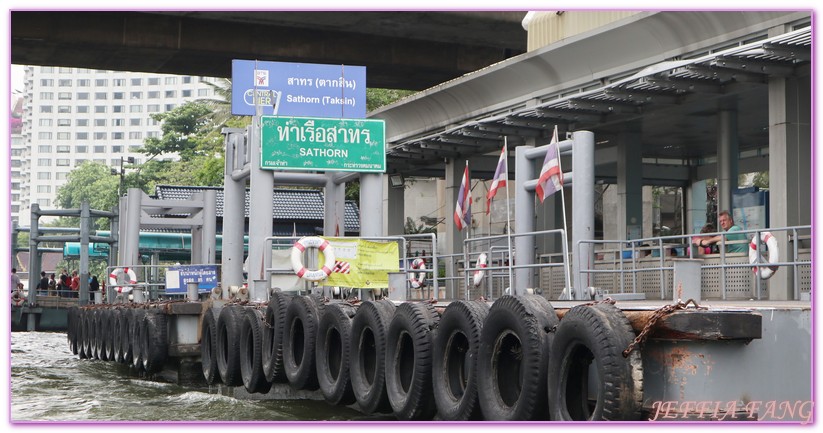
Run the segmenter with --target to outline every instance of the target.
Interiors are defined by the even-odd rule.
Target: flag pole
[[[560,140],[558,138],[557,149],[557,155],[558,167],[561,179],[561,186],[560,190],[561,196],[561,202],[563,221],[563,238],[564,248],[561,249],[565,251],[568,247],[568,237],[567,220],[566,216],[564,187],[562,184],[563,170],[562,170],[560,146],[559,144]],[[566,285],[569,291],[569,299],[573,299],[572,293],[573,289],[571,285],[570,277],[569,260],[568,254],[564,254],[564,269]],[[557,127],[555,124],[555,136],[557,133]]]
[[[466,189],[465,194],[468,195],[469,211],[469,220],[466,226],[466,230],[464,238],[464,243],[463,245],[465,249],[466,244],[465,240],[468,240],[471,227],[471,175],[468,169],[469,162],[470,161],[466,160],[466,171],[468,175],[466,178]],[[464,269],[467,269],[471,267],[470,256],[464,248],[464,256],[467,260],[464,265]],[[470,294],[471,288],[470,284],[466,286],[466,292],[467,300],[471,300]],[[468,279],[464,278],[464,282]],[[464,196],[464,203],[466,200]]]
[[[509,287],[512,287],[513,283],[512,256],[513,258],[512,250],[511,229],[509,189],[508,174],[508,157],[507,136],[504,136],[504,147],[506,151],[506,156],[505,160],[506,168],[505,172],[506,174],[506,201],[507,217],[506,221],[508,252],[508,265]]]

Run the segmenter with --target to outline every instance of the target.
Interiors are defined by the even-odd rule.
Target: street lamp
[[[122,192],[124,180],[125,169],[124,167],[124,157],[120,156],[120,166],[119,171],[113,168],[111,170],[112,175],[119,175],[118,196],[122,197],[123,193]],[[134,164],[135,160],[133,156],[128,156],[130,157],[125,158],[125,161],[130,164]]]

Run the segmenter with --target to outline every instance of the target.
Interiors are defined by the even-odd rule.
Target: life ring
[[[475,287],[479,286],[483,279],[485,275],[485,271],[482,269],[487,267],[487,256],[485,253],[481,253],[477,260],[477,267],[482,268],[475,271],[473,275],[473,283]]]
[[[416,289],[425,286],[426,273],[425,270],[427,269],[424,260],[420,258],[417,258],[412,261],[411,265],[411,269],[419,270],[423,271],[416,274],[413,272],[408,273],[408,278],[412,288]]]
[[[777,263],[779,260],[779,250],[777,240],[770,232],[760,232],[760,238],[766,245],[768,252],[768,263]],[[752,269],[754,273],[758,273],[761,279],[768,279],[778,270],[778,266],[761,267],[755,266]],[[750,243],[749,256],[749,260],[751,264],[763,263],[764,262],[762,257],[758,257],[759,253],[757,250],[757,244],[754,240]]]
[[[132,287],[124,286],[118,286],[118,278],[121,274],[125,272],[128,278],[124,283],[132,285],[137,284],[137,278],[135,273],[133,269],[127,267],[123,268],[116,268],[110,273],[109,278],[109,286],[114,288],[118,293],[128,293],[132,291]]]
[[[14,306],[22,306],[26,299],[17,291],[16,291],[12,294],[11,301]]]
[[[293,246],[291,253],[291,261],[294,272],[299,277],[311,281],[321,281],[331,274],[333,268],[335,263],[335,258],[333,249],[327,240],[314,236],[310,236],[299,239]],[[308,248],[318,248],[324,255],[325,261],[322,269],[310,270],[305,267],[302,262],[302,253]]]

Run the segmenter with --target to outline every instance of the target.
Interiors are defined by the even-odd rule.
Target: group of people
[[[79,298],[80,279],[78,271],[74,270],[70,276],[64,267],[58,279],[53,272],[47,278],[45,270],[40,272],[40,280],[37,286],[37,294],[44,296],[59,296],[71,298]],[[92,276],[89,282],[89,291],[92,293],[100,289],[100,285],[97,276]]]

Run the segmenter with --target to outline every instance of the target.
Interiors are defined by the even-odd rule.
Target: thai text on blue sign
[[[362,66],[328,65],[242,60],[234,59],[232,63],[232,115],[256,115],[255,100],[262,108],[262,115],[306,116],[330,118],[366,118],[366,68]],[[272,107],[278,105],[277,111]]]
[[[217,265],[181,265],[169,267],[166,271],[166,294],[187,294],[187,283],[194,282],[198,283],[198,293],[207,292],[216,287],[218,282]]]
[[[385,124],[384,120],[364,119],[331,119],[263,116],[261,120],[261,137],[262,141],[261,162],[261,169],[327,171],[385,172]]]

